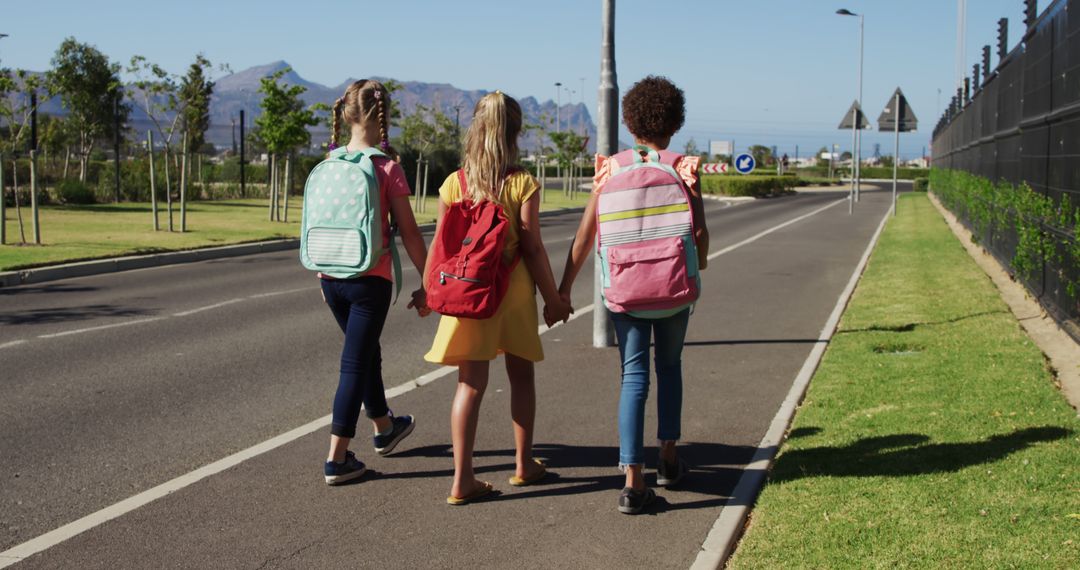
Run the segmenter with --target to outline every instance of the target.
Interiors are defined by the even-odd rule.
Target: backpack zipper
[[[473,278],[469,278],[462,276],[440,271],[440,285],[446,285],[446,279],[449,278],[458,280],[470,283],[481,284],[485,282],[478,279]]]

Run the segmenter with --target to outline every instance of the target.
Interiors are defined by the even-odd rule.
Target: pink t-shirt
[[[382,277],[393,282],[392,271],[392,261],[389,250],[390,240],[390,203],[393,198],[410,196],[411,192],[402,167],[397,162],[383,157],[375,157],[373,161],[375,165],[380,191],[380,196],[383,243],[385,253],[373,268],[366,275]]]

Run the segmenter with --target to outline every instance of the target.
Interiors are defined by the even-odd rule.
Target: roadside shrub
[[[767,197],[791,191],[796,186],[797,178],[790,176],[754,176],[732,175],[707,175],[701,177],[702,189],[703,193],[718,194],[734,197]]]
[[[70,204],[92,204],[96,202],[94,190],[90,186],[75,179],[67,179],[59,182],[56,187],[56,194],[63,203]]]
[[[914,192],[927,192],[929,185],[929,177],[922,177],[914,179]]]

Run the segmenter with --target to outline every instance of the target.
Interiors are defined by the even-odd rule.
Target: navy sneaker
[[[332,461],[327,461],[324,466],[324,470],[325,480],[328,485],[337,485],[360,477],[365,474],[367,470],[365,464],[357,459],[352,451],[347,451],[344,462],[340,463]]]
[[[643,491],[636,491],[630,487],[624,487],[620,494],[618,502],[618,511],[625,514],[637,514],[654,501],[656,497],[655,493],[652,488],[647,488]]]
[[[375,452],[382,456],[390,454],[398,444],[405,438],[412,433],[416,423],[413,417],[409,415],[405,415],[400,417],[394,417],[391,412],[392,429],[388,434],[382,435],[375,435],[373,439]]]
[[[668,463],[661,459],[658,466],[657,473],[657,485],[665,487],[672,487],[678,484],[688,472],[688,468],[685,462],[681,458],[677,458],[674,463]]]

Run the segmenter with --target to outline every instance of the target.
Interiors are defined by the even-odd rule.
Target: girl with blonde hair
[[[521,258],[510,274],[507,291],[493,316],[482,320],[442,316],[431,350],[425,356],[426,361],[459,367],[458,384],[451,411],[451,425],[455,473],[447,503],[461,506],[492,492],[492,484],[476,480],[472,461],[480,405],[488,383],[490,363],[500,352],[504,357],[511,388],[511,411],[516,449],[514,474],[508,484],[521,487],[543,479],[547,468],[532,457],[533,429],[536,403],[534,363],[543,359],[535,295],[538,288],[545,301],[544,317],[548,325],[567,319],[572,309],[559,295],[540,233],[538,180],[518,167],[518,138],[522,127],[522,111],[516,100],[498,91],[484,96],[477,104],[464,141],[463,176],[456,172],[448,176],[440,188],[440,203],[437,236],[451,205],[465,200],[471,203],[492,202],[501,206],[509,224],[503,254],[506,263]],[[430,266],[425,270],[428,288],[432,287]],[[464,193],[460,179],[465,179]]]

